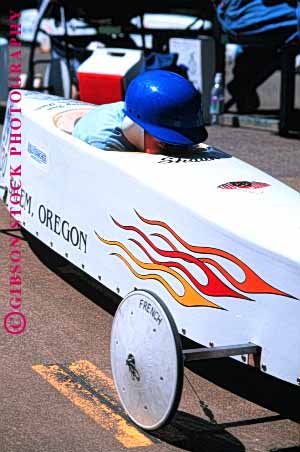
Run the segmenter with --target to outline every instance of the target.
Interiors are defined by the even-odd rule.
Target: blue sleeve
[[[88,112],[79,120],[74,129],[72,135],[93,146],[103,150],[128,150],[128,145],[130,145],[122,134],[121,126],[124,116],[123,110],[124,102],[117,102],[115,103],[98,106]]]

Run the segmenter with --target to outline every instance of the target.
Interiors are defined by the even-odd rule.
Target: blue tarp
[[[287,39],[293,36],[299,36],[300,22],[300,3],[295,0],[224,0],[218,5],[217,12],[218,18],[225,33],[229,35],[231,39],[241,43],[255,44],[259,44],[268,39],[276,41],[283,38]]]

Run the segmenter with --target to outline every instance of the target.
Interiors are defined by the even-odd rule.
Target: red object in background
[[[93,103],[98,105],[120,101],[124,99],[125,93],[128,85],[133,78],[139,73],[143,60],[143,51],[136,49],[99,48],[95,50],[91,56],[80,65],[77,71],[77,75],[79,83],[79,92],[80,100],[87,102]]]
[[[115,102],[123,100],[124,96],[123,81],[124,76],[116,75],[95,74],[87,73],[78,73],[80,100],[97,104],[103,104]]]

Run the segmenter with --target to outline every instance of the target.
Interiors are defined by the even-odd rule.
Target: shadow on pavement
[[[46,246],[39,240],[24,229],[22,227],[22,235],[34,253],[40,260],[45,265],[65,281],[104,310],[114,316],[121,298],[113,292],[82,271],[67,260]],[[107,299],[109,299],[109,303],[106,303]]]
[[[241,442],[231,434],[225,431],[223,427],[211,423],[200,418],[178,410],[171,423],[165,427],[155,432],[151,435],[160,440],[183,450],[199,452],[240,452],[245,451],[245,448]]]
[[[300,422],[300,416],[299,408],[300,404],[300,394],[299,387],[275,378],[252,367],[246,366],[242,363],[229,358],[219,358],[221,359],[204,360],[196,362],[187,363],[187,367],[196,374],[237,395],[261,406],[269,410],[280,414],[282,418],[287,418]],[[198,345],[184,337],[183,342],[183,348],[192,348]]]

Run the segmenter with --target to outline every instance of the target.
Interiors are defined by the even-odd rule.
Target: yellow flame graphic
[[[143,280],[152,279],[159,281],[176,301],[182,305],[191,307],[202,306],[221,309],[223,308],[208,300],[196,291],[193,288],[181,275],[172,269],[160,264],[154,264],[146,263],[141,261],[131,253],[125,245],[118,241],[114,241],[103,239],[96,231],[95,233],[98,239],[103,243],[116,246],[122,249],[132,260],[135,264],[142,268],[151,272],[156,271],[161,271],[169,274],[173,276],[182,284],[184,291],[183,295],[179,295],[162,276],[155,273],[148,273],[144,275],[137,272],[128,261],[125,257],[117,253],[110,253],[122,260],[136,277]]]

